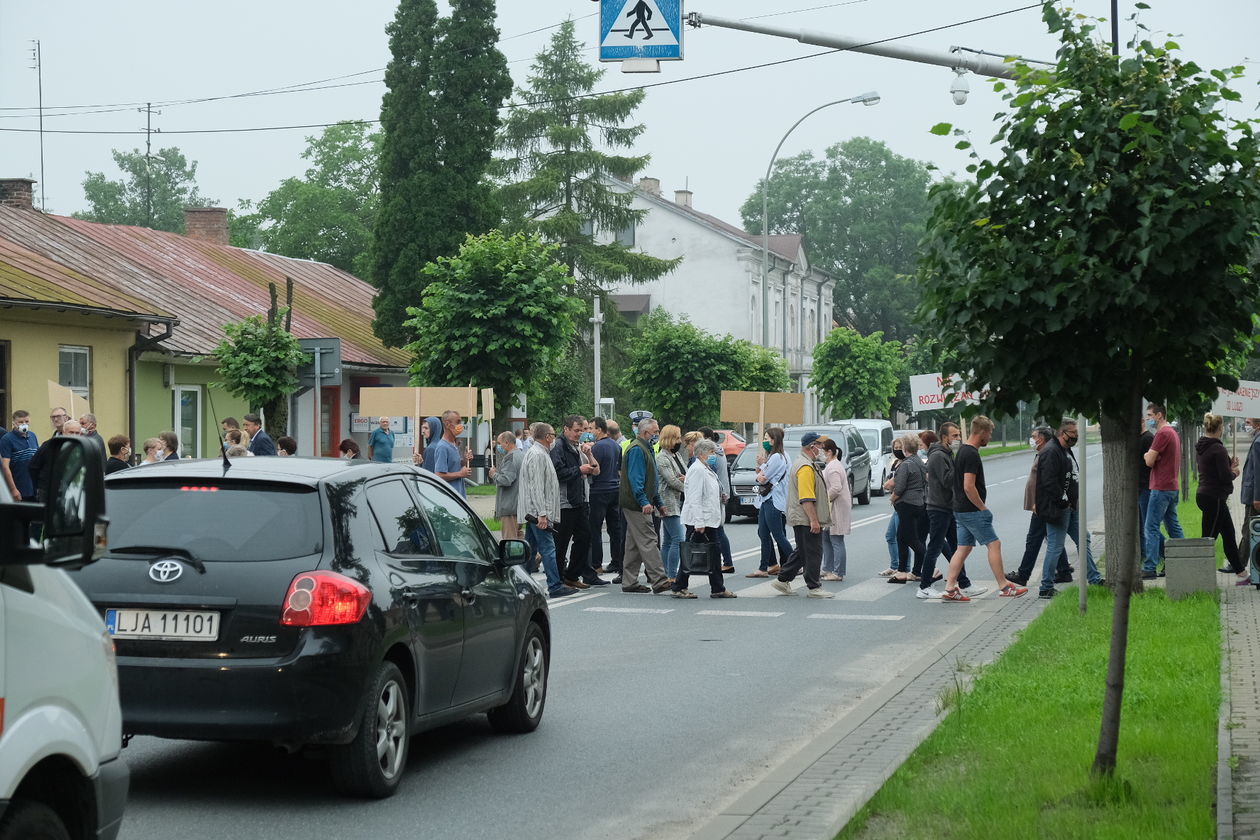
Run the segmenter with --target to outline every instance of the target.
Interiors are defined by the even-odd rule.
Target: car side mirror
[[[525,540],[507,539],[499,540],[499,553],[498,558],[500,563],[505,566],[525,564],[529,558],[530,550],[529,544]]]
[[[39,485],[39,502],[0,506],[0,537],[9,548],[8,558],[13,564],[33,565],[37,564],[76,569],[93,562],[105,548],[108,520],[105,514],[103,448],[97,439],[78,436],[58,436],[41,445],[39,456],[42,462]],[[33,523],[43,523],[38,543],[30,539]]]

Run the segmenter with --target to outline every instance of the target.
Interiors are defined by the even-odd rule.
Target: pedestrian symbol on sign
[[[627,38],[633,39],[636,28],[642,26],[645,32],[644,36],[644,40],[649,40],[653,37],[649,21],[653,15],[650,7],[645,0],[639,0],[627,17],[635,17],[635,19],[626,35]]]
[[[640,58],[681,59],[682,0],[601,0],[600,60],[609,61]]]

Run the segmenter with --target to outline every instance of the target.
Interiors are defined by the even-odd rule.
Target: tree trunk
[[[1138,433],[1141,416],[1141,395],[1135,379],[1124,416],[1114,417],[1104,415],[1101,419],[1104,459],[1104,496],[1107,568],[1106,577],[1115,590],[1111,640],[1099,739],[1092,770],[1095,775],[1112,776],[1116,765],[1127,651],[1129,612],[1132,592],[1142,590],[1138,573],[1141,542],[1137,527],[1137,483],[1140,475],[1138,463]]]
[[[263,407],[266,419],[266,430],[273,439],[288,435],[289,397],[284,395]],[[320,442],[316,440],[316,454],[320,454]]]

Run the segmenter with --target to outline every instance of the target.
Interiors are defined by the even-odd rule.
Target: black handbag
[[[689,574],[710,574],[720,561],[720,548],[716,542],[703,542],[692,539],[683,541],[680,545],[680,562],[683,569]]]

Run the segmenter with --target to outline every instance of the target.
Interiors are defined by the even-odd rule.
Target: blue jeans
[[[777,509],[767,497],[758,510],[758,534],[761,544],[761,556],[759,569],[764,572],[772,566],[785,564],[793,549],[786,536],[784,514]],[[774,559],[776,546],[778,551],[778,560]]]
[[[896,511],[894,510],[885,534],[885,538],[889,555],[889,568],[902,572],[910,571],[908,568],[900,568],[899,559],[899,550],[897,538],[897,533],[899,526],[900,519]]]
[[[1155,573],[1164,541],[1159,531],[1161,523],[1167,528],[1169,538],[1180,539],[1184,537],[1177,513],[1178,494],[1176,490],[1170,491],[1150,490],[1144,530],[1144,561],[1142,569],[1143,573]]]
[[[829,572],[842,577],[846,575],[847,565],[847,552],[844,540],[846,536],[833,534],[826,531],[823,534],[822,546],[823,552],[822,569],[824,573]]]
[[[953,511],[944,509],[928,507],[927,512],[929,531],[925,561],[919,584],[921,589],[931,588],[936,569],[936,559],[938,555],[943,557],[946,569],[957,547],[956,530]],[[959,575],[958,584],[961,589],[970,588],[971,583],[966,574],[965,564]]]
[[[1157,532],[1159,538],[1157,548],[1152,552],[1148,552],[1146,546],[1147,542],[1146,519],[1150,495],[1150,489],[1139,489],[1138,499],[1139,515],[1139,529],[1140,527],[1142,557],[1152,556],[1159,557],[1163,556],[1163,546],[1164,538],[1161,532]]]
[[[554,535],[549,531],[545,531],[533,524],[528,524],[528,532],[530,541],[534,546],[537,553],[541,554],[543,568],[546,576],[548,591],[553,592],[557,590],[563,585],[557,563]]]
[[[667,578],[676,578],[678,573],[680,560],[680,544],[684,537],[684,533],[680,515],[662,517],[662,535],[661,556]]]
[[[1079,557],[1080,547],[1078,535],[1079,515],[1078,510],[1070,509],[1058,520],[1045,520],[1046,528],[1047,547],[1043,565],[1042,590],[1053,589],[1059,555],[1065,550],[1066,540],[1069,536],[1075,545]],[[1094,560],[1088,534],[1087,533],[1085,550],[1086,560],[1086,578],[1089,584],[1099,583],[1102,579]]]

